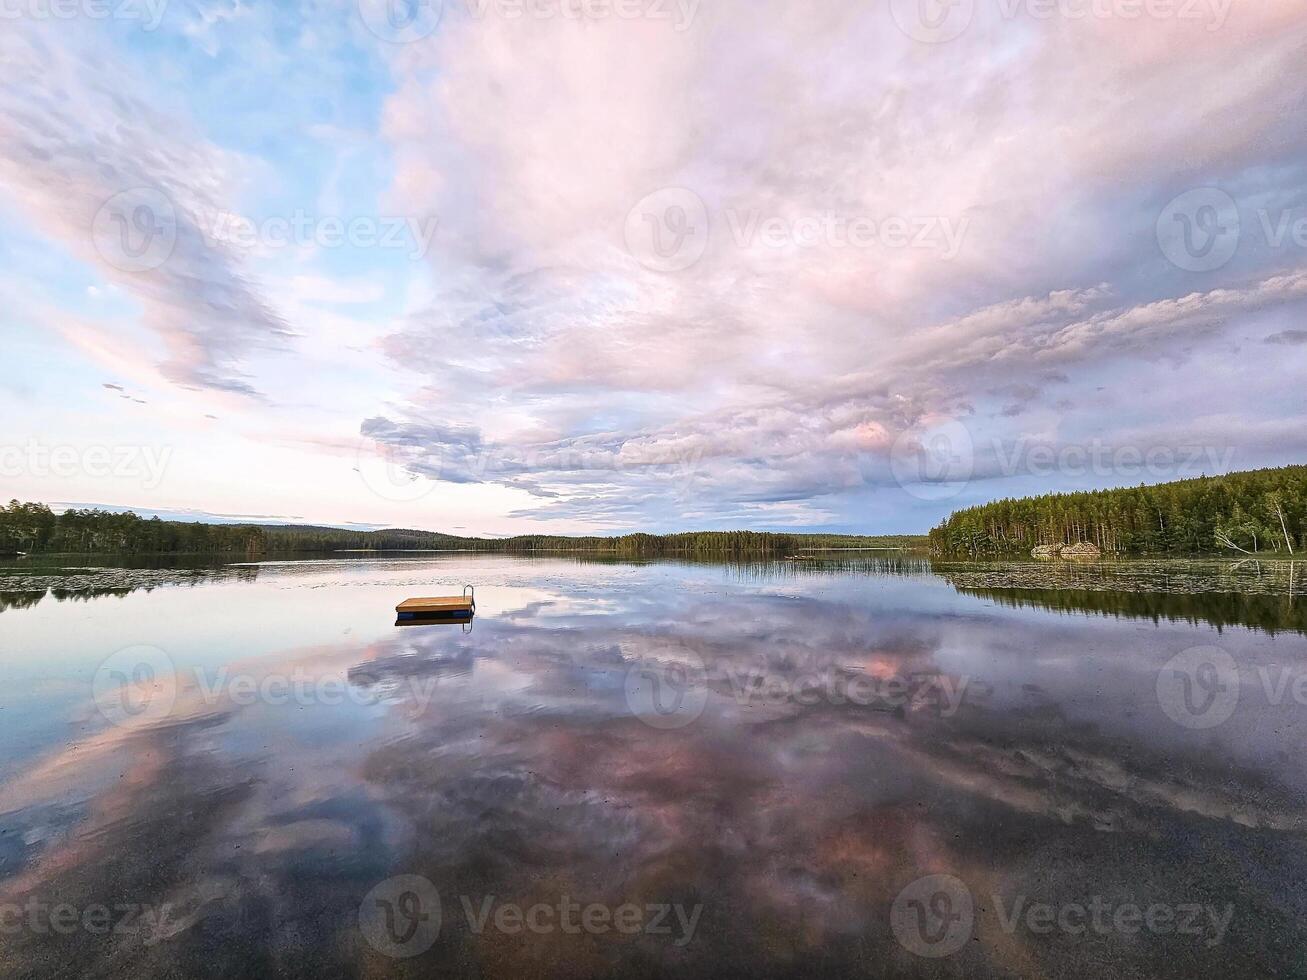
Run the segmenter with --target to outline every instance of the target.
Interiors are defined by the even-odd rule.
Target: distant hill
[[[885,547],[923,547],[923,537],[777,533],[745,531],[693,532],[667,535],[631,534],[610,537],[586,536],[527,535],[505,538],[480,538],[409,529],[355,530],[309,525],[213,524],[147,519],[130,512],[112,512],[95,508],[71,509],[57,515],[45,504],[14,501],[0,509],[0,552],[154,554],[235,554],[251,557],[264,555],[353,551],[459,550],[507,553],[562,552],[606,553],[621,556],[754,556],[781,557],[810,550]]]
[[[1027,556],[1036,545],[1092,543],[1108,555],[1282,554],[1307,554],[1307,467],[1301,465],[1190,479],[1151,486],[1048,495],[1019,499],[1006,499],[956,512],[928,535],[932,554],[945,557],[976,558]]]

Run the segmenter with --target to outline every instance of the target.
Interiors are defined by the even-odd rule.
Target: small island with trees
[[[934,556],[963,559],[1137,557],[1184,557],[1227,553],[1262,557],[1291,556],[1307,552],[1307,466],[1291,466],[1184,480],[1151,486],[1046,495],[1020,499],[1006,499],[957,511],[928,534],[930,549]]]

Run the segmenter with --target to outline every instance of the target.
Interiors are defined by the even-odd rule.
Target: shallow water
[[[905,558],[720,565],[452,555],[433,558],[334,560],[183,569],[9,563],[0,572],[0,969],[6,977],[638,976],[643,975],[1206,976],[1305,975],[1307,655],[1301,576],[1287,565],[1171,562],[1092,565],[941,565]],[[396,626],[392,607],[408,595],[454,593],[474,581],[479,609],[472,625]]]

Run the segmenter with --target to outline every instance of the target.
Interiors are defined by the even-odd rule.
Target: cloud
[[[163,342],[162,374],[179,385],[256,395],[241,365],[252,350],[278,347],[291,332],[264,299],[238,253],[205,235],[203,215],[219,212],[231,185],[234,159],[199,137],[187,135],[183,122],[153,109],[148,87],[117,64],[109,71],[106,54],[80,42],[72,22],[42,23],[23,19],[9,22],[0,40],[0,55],[6,66],[6,84],[0,96],[0,187],[24,208],[38,228],[140,303],[142,320]],[[130,245],[133,251],[151,241],[158,254],[115,254],[115,235],[146,234]]]
[[[227,2],[186,12],[120,64],[87,25],[17,23],[0,40],[10,75],[0,103],[0,183],[41,233],[109,281],[90,324],[73,310],[44,320],[126,385],[163,397],[149,361],[172,383],[248,396],[278,391],[287,413],[260,437],[344,458],[371,451],[421,477],[518,492],[487,494],[521,515],[619,527],[768,522],[858,524],[896,508],[922,524],[950,506],[901,494],[889,456],[924,421],[959,420],[980,444],[1133,438],[1144,405],[1162,441],[1209,422],[1218,436],[1301,425],[1293,365],[1277,347],[1298,343],[1307,290],[1307,255],[1259,235],[1258,211],[1295,216],[1307,190],[1307,78],[1299,69],[1307,32],[1291,0],[1232,8],[1218,30],[1200,18],[1032,17],[1024,5],[977,5],[972,25],[951,43],[925,46],[899,29],[886,5],[798,6],[778,0],[722,0],[698,7],[692,21],[505,17],[499,5],[446,4],[440,28],[416,44],[378,44],[349,7],[307,17]],[[439,218],[427,261],[387,266],[374,251],[261,255],[258,281],[248,254],[206,233],[211,215],[228,213],[252,173],[273,202]],[[1237,197],[1244,233],[1225,267],[1195,274],[1167,261],[1155,225],[1176,194],[1204,185]],[[161,193],[174,213],[167,261],[130,270],[92,232],[102,205],[137,186]],[[123,66],[153,60],[194,82],[165,114],[169,93]],[[669,272],[650,248],[685,233],[698,252]],[[277,104],[252,110],[265,78],[295,76]],[[133,209],[118,209],[109,230],[136,234]],[[637,208],[670,192],[679,211]],[[239,418],[241,398],[221,399],[223,418]],[[976,475],[1003,476],[981,452]],[[1266,338],[1232,354],[1232,339]],[[210,139],[193,128],[221,117]]]
[[[411,423],[396,423],[384,417],[372,417],[364,420],[360,427],[360,436],[372,441],[379,452],[389,463],[402,465],[415,475],[451,483],[484,483],[482,447],[481,434],[474,427]]]
[[[195,508],[162,508],[139,506],[126,506],[93,502],[53,501],[49,505],[57,512],[72,509],[93,509],[116,513],[133,513],[144,518],[157,517],[162,520],[185,522],[217,523],[226,524],[236,523],[279,524],[303,522],[303,515],[225,513],[208,511]]]
[[[1251,313],[1280,311],[1307,298],[1307,272],[1284,266],[1295,257],[1247,248],[1225,273],[1202,280],[1167,264],[1152,227],[1179,180],[1251,189],[1275,164],[1277,194],[1303,185],[1303,135],[1283,125],[1307,89],[1293,65],[1302,52],[1291,3],[1242,12],[1238,29],[1216,39],[1205,24],[1021,19],[1000,23],[989,10],[955,43],[925,47],[896,31],[884,8],[812,9],[730,1],[703,7],[688,32],[656,22],[592,23],[468,16],[452,7],[436,36],[393,52],[396,90],[387,102],[383,131],[397,158],[394,199],[441,215],[435,300],[406,319],[381,346],[394,360],[427,376],[405,412],[475,423],[486,438],[474,450],[493,462],[469,465],[467,445],[430,433],[434,467],[407,441],[418,471],[517,486],[545,499],[548,511],[631,522],[660,507],[710,519],[764,503],[811,501],[893,484],[886,457],[895,437],[926,417],[987,415],[994,426],[1048,423],[1039,398],[1046,384],[1068,388],[1056,412],[1095,412],[1108,430],[1128,420],[1108,417],[1085,381],[1121,358],[1177,358]],[[703,202],[709,230],[702,258],[674,275],[643,267],[622,238],[631,207],[658,187],[690,188]],[[952,257],[933,240],[896,247],[883,236],[861,249],[836,233],[854,219],[966,230]],[[383,443],[422,437],[401,418],[373,430]],[[678,498],[664,472],[675,459],[694,461]],[[774,242],[755,230],[770,222],[781,232]],[[506,400],[525,418],[503,423]],[[794,230],[816,226],[813,242]]]
[[[1282,345],[1300,345],[1307,344],[1307,330],[1297,329],[1291,329],[1278,332],[1269,336],[1264,339],[1264,343]]]
[[[483,440],[479,431],[374,418],[363,423],[362,434],[394,448],[414,473],[451,482],[496,482],[555,500],[540,513],[637,525],[640,513],[683,517],[698,511],[706,521],[727,513],[757,520],[753,504],[802,501],[865,488],[898,486],[888,459],[895,435],[941,411],[966,420],[978,441],[982,434],[959,396],[990,378],[1032,377],[1063,384],[1072,380],[1064,371],[1032,372],[1050,360],[1080,368],[1123,353],[1154,357],[1179,335],[1196,336],[1229,311],[1271,310],[1301,301],[1307,293],[1306,272],[1164,302],[1107,308],[1082,317],[1090,305],[1108,298],[1098,289],[1068,304],[1065,297],[1027,297],[962,317],[921,332],[908,347],[909,357],[890,357],[881,368],[835,377],[754,405],[679,415],[668,424],[577,435],[545,442]],[[1142,435],[1124,418],[1116,423],[1116,446],[1232,446],[1228,419],[1203,438],[1189,418],[1175,421]],[[1002,419],[1024,415],[1043,389],[1027,381],[1009,381],[987,390],[987,395],[1017,399],[996,413]],[[976,457],[973,480],[1008,476],[993,451]],[[813,517],[829,521],[830,511],[818,507]],[[1270,431],[1283,431],[1283,422],[1274,422]],[[920,339],[939,338],[938,348]]]

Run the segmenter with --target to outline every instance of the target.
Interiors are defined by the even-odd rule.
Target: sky
[[[2,0],[0,13],[0,299],[0,491],[6,497],[188,516],[423,528],[473,534],[738,528],[922,533],[958,507],[1026,493],[1128,485],[1307,461],[1307,18],[1300,0],[831,0],[349,0],[296,3],[177,0]]]

